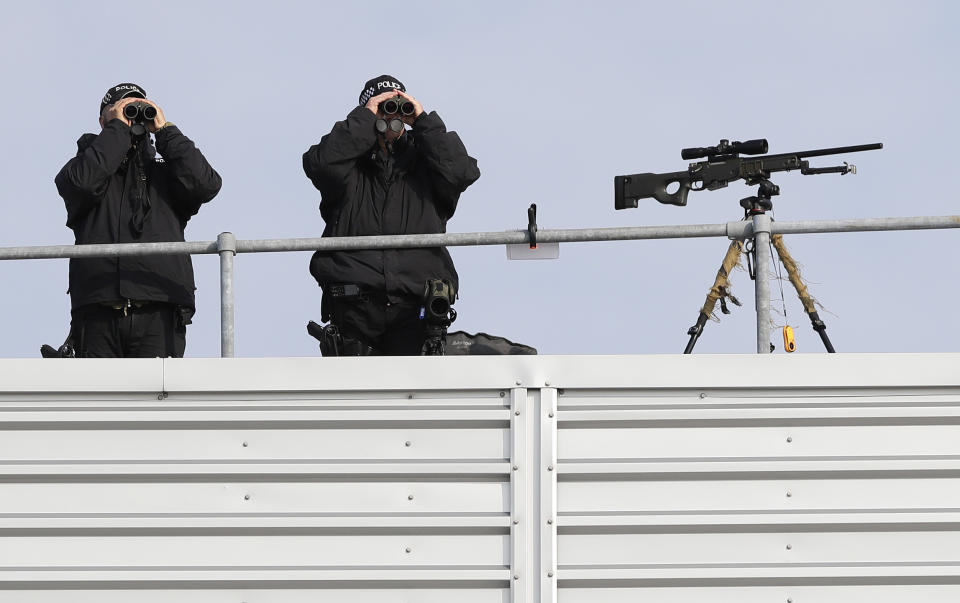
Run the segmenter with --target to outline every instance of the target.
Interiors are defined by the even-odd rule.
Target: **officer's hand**
[[[105,125],[114,119],[118,119],[128,126],[132,125],[130,122],[124,115],[124,107],[141,99],[131,98],[123,98],[113,104],[106,106],[101,116],[102,125]]]
[[[143,99],[142,102],[150,105],[156,109],[157,113],[153,121],[149,124],[147,124],[147,129],[152,133],[156,132],[166,124],[166,121],[162,109],[154,102],[148,99]]]
[[[411,115],[406,115],[401,117],[402,121],[410,126],[424,111],[422,105],[412,96],[404,92],[397,90],[397,94],[414,104],[414,113]]]
[[[398,90],[392,90],[379,94],[369,99],[365,106],[368,109],[376,115],[378,115],[378,111],[380,103],[389,99],[397,95]]]

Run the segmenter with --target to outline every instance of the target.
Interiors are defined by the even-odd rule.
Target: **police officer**
[[[135,83],[122,83],[108,89],[99,106],[101,133],[81,135],[76,156],[69,160],[56,176],[55,183],[67,209],[67,224],[74,232],[76,244],[184,241],[184,227],[202,204],[214,198],[221,186],[221,178],[196,147],[172,122],[167,121],[161,108]],[[193,270],[190,255],[151,255],[70,259],[71,339],[79,357],[182,357],[185,349],[185,331],[195,310]]]
[[[321,194],[320,213],[325,222],[324,237],[434,233],[445,233],[447,220],[453,216],[461,193],[480,176],[476,160],[469,156],[457,133],[448,130],[436,112],[426,112],[400,81],[387,74],[369,80],[360,92],[359,105],[303,155],[304,171]],[[447,280],[455,291],[459,280],[452,260],[445,247],[432,248],[315,252],[309,268],[323,290],[323,317],[337,327],[345,340],[338,354],[420,355],[426,328],[419,316],[426,281]]]

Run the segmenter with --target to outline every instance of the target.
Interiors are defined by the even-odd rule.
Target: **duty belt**
[[[126,299],[121,301],[99,302],[99,306],[119,311],[122,311],[123,315],[125,316],[134,309],[139,309],[156,304],[159,302],[147,301],[141,301]]]
[[[323,289],[323,295],[321,301],[321,319],[325,322],[329,322],[331,315],[331,305],[334,303],[363,303],[369,301],[371,295],[376,293],[363,289],[359,285],[352,283],[329,283]]]
[[[339,283],[335,284],[329,284],[325,290],[325,292],[332,298],[345,299],[366,298],[366,292],[359,285],[348,283]]]

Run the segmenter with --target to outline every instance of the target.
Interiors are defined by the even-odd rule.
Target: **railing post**
[[[753,216],[754,249],[756,253],[755,280],[757,323],[757,353],[762,354],[770,353],[770,335],[771,331],[770,320],[771,313],[769,280],[771,256],[770,248],[771,220],[767,214],[761,213]]]
[[[557,571],[559,562],[558,557],[558,482],[557,475],[560,470],[558,466],[558,440],[557,423],[558,389],[549,387],[544,387],[539,390],[539,474],[540,548],[539,568],[540,588],[538,602],[543,603],[557,603],[558,597]]]
[[[235,357],[234,299],[234,257],[237,249],[235,236],[229,232],[223,232],[218,235],[217,246],[220,262],[221,323],[221,357]]]
[[[533,507],[539,493],[534,486],[537,474],[534,431],[536,418],[527,388],[511,388],[511,478],[510,482],[511,492],[511,588],[510,603],[539,603],[539,581],[537,577],[537,558],[539,525],[538,520],[539,514]]]

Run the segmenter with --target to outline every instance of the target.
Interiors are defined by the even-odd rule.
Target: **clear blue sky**
[[[644,200],[638,209],[614,212],[612,180],[619,173],[682,171],[681,147],[715,145],[719,139],[768,138],[773,153],[883,141],[885,149],[841,158],[858,165],[857,176],[781,174],[775,219],[791,220],[958,214],[955,178],[959,128],[957,2],[496,2],[40,2],[10,4],[0,22],[0,61],[3,77],[0,129],[0,247],[73,243],[52,177],[72,155],[80,133],[98,130],[96,107],[108,85],[137,81],[200,148],[224,178],[223,191],[188,225],[187,240],[209,241],[225,230],[242,239],[320,236],[319,196],[301,170],[301,155],[354,106],[363,81],[385,72],[397,76],[428,110],[436,110],[478,160],[483,176],[463,196],[449,232],[499,231],[524,228],[528,204],[538,203],[541,229],[727,222],[743,216],[737,201],[752,191],[741,183],[713,192],[692,193],[685,209]],[[556,261],[509,262],[502,246],[452,250],[462,281],[456,328],[502,335],[552,354],[680,353],[727,246],[723,239],[564,244]],[[960,231],[797,235],[786,240],[820,302],[832,341],[841,352],[956,351],[960,334],[954,314],[960,283],[956,259]],[[237,354],[241,356],[309,356],[319,354],[304,328],[308,319],[319,320],[320,291],[308,272],[309,253],[238,255],[237,260]],[[40,343],[60,344],[68,328],[67,260],[0,262],[0,357],[36,357]],[[188,335],[187,357],[219,355],[218,263],[215,256],[196,256],[198,313]],[[745,306],[706,328],[697,352],[749,353],[755,350],[753,283],[740,271],[732,284]],[[784,284],[788,322],[796,328],[799,352],[823,351],[790,287]]]

